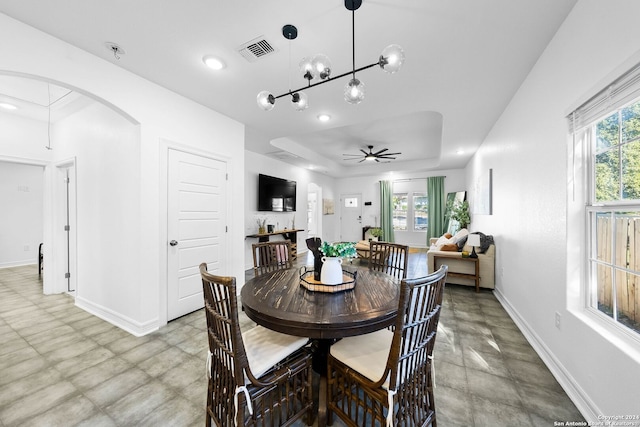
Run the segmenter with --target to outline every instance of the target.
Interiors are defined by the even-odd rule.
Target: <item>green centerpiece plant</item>
[[[353,258],[357,258],[357,253],[355,247],[355,243],[351,242],[345,242],[335,243],[331,244],[325,241],[321,244],[320,250],[324,255],[326,257]]]

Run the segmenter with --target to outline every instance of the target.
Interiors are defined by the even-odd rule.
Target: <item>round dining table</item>
[[[400,288],[398,279],[382,272],[374,271],[365,266],[347,265],[342,269],[355,275],[355,286],[351,289],[334,292],[312,291],[301,284],[306,268],[279,270],[249,279],[241,289],[241,298],[243,309],[248,317],[261,326],[286,334],[312,338],[314,353],[314,369],[321,375],[318,408],[318,426],[326,426],[326,360],[329,348],[336,339],[373,332],[392,325],[397,315],[399,292]]]

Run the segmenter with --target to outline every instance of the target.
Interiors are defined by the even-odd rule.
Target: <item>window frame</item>
[[[584,132],[588,133],[585,159],[587,175],[587,188],[584,208],[585,222],[585,234],[586,252],[584,257],[585,267],[584,295],[583,302],[585,310],[603,323],[606,328],[612,328],[640,344],[640,327],[636,329],[626,325],[619,320],[618,297],[616,274],[634,274],[640,277],[640,270],[631,270],[615,264],[616,228],[614,219],[622,212],[640,212],[640,199],[624,199],[624,183],[625,171],[621,154],[624,146],[640,140],[640,136],[623,141],[622,111],[629,106],[640,103],[640,96],[623,105],[617,105],[609,109],[585,128]],[[609,150],[614,150],[613,145],[604,150],[598,148],[597,136],[598,134],[597,125],[616,113],[618,117],[617,140],[614,145],[618,153],[618,164],[617,179],[619,188],[617,190],[618,200],[597,200],[597,156]],[[604,260],[598,259],[598,214],[607,214],[612,218],[610,222],[611,246],[612,259]],[[599,265],[611,269],[611,315],[598,308],[598,269]]]
[[[417,232],[427,232],[429,219],[428,212],[428,191],[422,192],[411,192],[412,202],[411,207],[413,212],[412,213],[413,224],[412,231]],[[424,211],[427,221],[424,228],[416,228],[417,224],[416,217],[416,213]],[[422,197],[426,198],[427,202],[427,206],[422,210],[416,209],[416,197]]]
[[[394,192],[392,195],[392,200],[399,196],[403,196],[406,200],[406,209],[404,210],[405,216],[405,228],[396,228],[395,221],[396,217],[396,213],[403,210],[396,209],[395,203],[394,203],[392,223],[393,228],[394,232],[396,231],[400,231],[404,232],[409,231],[409,207],[410,209],[409,202],[409,196],[410,192]]]

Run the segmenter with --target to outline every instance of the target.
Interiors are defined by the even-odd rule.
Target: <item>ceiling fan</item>
[[[359,150],[364,154],[342,154],[345,156],[344,160],[356,160],[360,159],[358,163],[366,161],[372,161],[379,162],[382,160],[394,160],[396,157],[391,157],[402,153],[384,153],[389,150],[386,148],[376,152],[372,152],[373,145],[368,145],[369,152],[367,152],[363,149]]]

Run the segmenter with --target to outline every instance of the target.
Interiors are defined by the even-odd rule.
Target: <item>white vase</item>
[[[341,284],[343,281],[342,266],[341,268],[342,261],[342,257],[322,257],[321,282],[328,285],[334,285]]]

